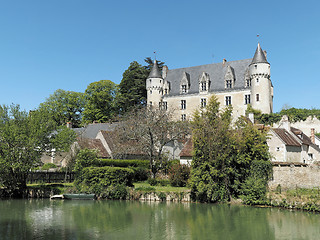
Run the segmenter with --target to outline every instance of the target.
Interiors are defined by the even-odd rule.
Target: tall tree
[[[82,120],[82,113],[84,109],[85,103],[84,93],[70,91],[66,91],[61,89],[58,89],[51,95],[46,99],[46,101],[40,104],[40,109],[47,109],[51,114],[58,125],[65,125],[68,121],[72,123],[74,127],[80,127]]]
[[[51,118],[51,114],[47,111],[42,109],[28,113],[24,111],[21,111],[18,105],[9,106],[0,106],[0,184],[4,189],[5,193],[9,196],[14,197],[23,197],[26,189],[26,181],[28,173],[32,168],[39,164],[41,155],[46,151],[54,148],[58,151],[67,151],[70,145],[75,140],[74,132],[64,126],[58,127],[55,121]]]
[[[123,113],[127,112],[131,110],[135,107],[141,105],[141,106],[145,105],[147,95],[145,82],[148,75],[148,70],[137,62],[131,62],[129,68],[123,73],[123,77],[119,86],[119,93],[117,96],[117,102],[119,110]]]
[[[109,80],[99,80],[101,81],[90,83],[85,91],[85,96],[86,102],[85,109],[83,112],[83,120],[88,123],[93,121],[102,122],[106,122],[112,120],[117,114],[115,103],[115,99],[118,89],[116,84]]]
[[[231,128],[231,117],[232,109],[228,108],[221,112],[219,110],[219,102],[215,96],[211,98],[207,107],[194,115],[193,126],[193,135],[194,153],[192,165],[191,189],[193,198],[201,201],[212,202],[228,200],[233,196],[237,197],[243,193],[243,189],[250,184],[254,187],[256,187],[261,190],[265,190],[271,167],[269,159],[268,147],[266,143],[266,134],[258,131],[253,125],[242,120],[238,121],[236,130]],[[259,179],[260,186],[254,186],[252,179]],[[256,174],[258,168],[265,169],[265,171],[259,171],[262,175]],[[255,196],[258,198],[263,196]]]
[[[123,73],[123,77],[119,86],[119,92],[117,96],[117,105],[119,112],[123,114],[126,112],[130,111],[136,107],[145,106],[147,98],[146,85],[146,80],[153,66],[153,62],[151,58],[147,57],[144,62],[148,65],[143,66],[135,61],[130,63],[130,65],[127,70]],[[161,71],[164,64],[165,63],[157,60],[158,67]]]

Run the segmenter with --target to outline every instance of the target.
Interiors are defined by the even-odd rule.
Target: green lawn
[[[186,187],[173,187],[169,185],[167,186],[151,186],[149,183],[145,182],[138,182],[134,183],[134,188],[137,189],[137,188],[144,189],[150,189],[154,188],[154,191],[159,192],[186,192],[190,191],[190,189]]]

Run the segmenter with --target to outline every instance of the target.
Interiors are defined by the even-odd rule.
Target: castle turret
[[[150,106],[156,106],[156,107],[160,106],[161,102],[161,99],[163,95],[163,90],[164,80],[161,75],[156,61],[155,59],[154,64],[148,77],[146,81],[147,97],[147,104]]]
[[[273,107],[273,101],[272,84],[270,78],[270,65],[267,60],[266,55],[262,50],[259,43],[258,44],[256,51],[252,61],[249,67],[249,71],[251,82],[251,103],[253,108],[259,110],[263,113],[272,113]]]

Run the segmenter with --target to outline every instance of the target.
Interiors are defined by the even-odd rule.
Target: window
[[[201,82],[201,89],[202,91],[206,91],[207,90],[206,83],[207,82]]]
[[[187,91],[187,85],[181,85],[181,89],[182,93],[186,93]]]
[[[250,95],[245,95],[245,102],[246,106],[248,104],[250,104]]]
[[[308,153],[308,160],[313,160],[313,154],[312,153]]]
[[[186,109],[186,100],[181,100],[181,108],[182,110]]]
[[[207,107],[206,106],[206,98],[202,98],[201,101],[201,108]]]
[[[169,94],[168,93],[168,89],[165,89],[165,95]]]
[[[246,87],[251,87],[251,79],[246,79]]]
[[[167,102],[163,102],[163,109],[166,110],[167,110]]]
[[[226,88],[232,88],[232,80],[226,80]]]
[[[181,117],[181,121],[186,121],[186,114],[182,114]]]
[[[277,146],[276,151],[280,151],[280,147],[278,147]]]
[[[227,106],[230,105],[231,105],[231,96],[226,96],[225,98],[225,102]]]
[[[256,82],[259,83],[259,78],[258,79],[257,77]]]
[[[259,94],[256,94],[256,100],[258,103],[260,99]]]
[[[152,94],[152,90],[150,90],[150,94]]]

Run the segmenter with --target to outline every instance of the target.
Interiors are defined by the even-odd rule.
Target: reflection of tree
[[[107,232],[111,231],[115,229],[123,229],[128,227],[132,222],[132,217],[131,213],[127,208],[125,202],[117,201],[95,201],[88,204],[79,204],[79,202],[73,206],[71,204],[72,210],[72,218],[77,228],[81,229],[85,229],[94,231],[98,230],[100,232]],[[66,205],[70,207],[70,203]]]
[[[269,225],[267,219],[267,212],[263,209],[242,206],[220,205],[214,205],[196,204],[191,206],[191,215],[188,221],[188,224],[191,230],[191,239],[223,239],[234,239],[275,239],[273,229]]]

